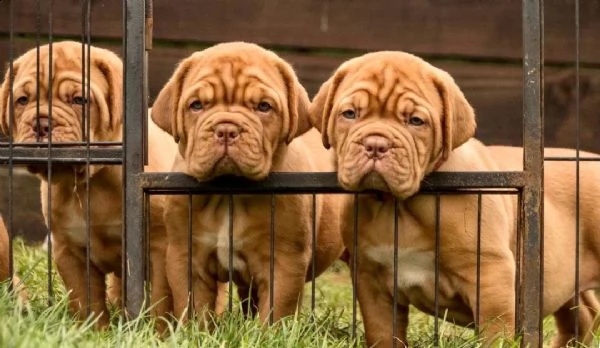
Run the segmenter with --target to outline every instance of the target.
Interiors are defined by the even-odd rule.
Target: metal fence
[[[13,213],[10,203],[15,195],[13,188],[13,166],[25,164],[46,164],[51,177],[53,164],[85,164],[88,173],[92,164],[123,165],[123,299],[128,314],[135,317],[141,312],[146,294],[144,283],[147,279],[147,252],[148,198],[154,194],[202,195],[211,194],[233,195],[242,194],[273,195],[288,194],[304,194],[313,195],[326,193],[337,194],[349,193],[339,186],[335,173],[272,173],[265,181],[253,182],[242,179],[216,180],[199,184],[195,179],[179,173],[144,173],[144,166],[147,156],[146,142],[147,88],[147,55],[152,46],[152,1],[124,0],[123,4],[124,30],[123,36],[124,88],[124,131],[122,143],[91,143],[88,138],[83,143],[61,144],[50,142],[30,144],[14,143],[10,134],[8,142],[0,144],[0,162],[9,168],[7,187],[9,210],[5,219],[9,233],[12,237]],[[543,0],[522,0],[523,43],[523,122],[524,170],[520,172],[436,172],[427,177],[422,186],[422,193],[435,195],[437,206],[436,239],[439,243],[439,215],[441,194],[469,194],[478,196],[480,217],[482,194],[516,194],[519,198],[518,249],[522,254],[518,257],[517,292],[517,333],[523,335],[523,346],[542,347],[543,239],[543,107],[544,39]],[[82,42],[91,43],[90,0],[83,0],[82,5]],[[9,0],[10,51],[9,77],[13,76],[14,9],[18,2]],[[52,250],[48,247],[48,287],[50,303],[53,303],[51,266]],[[52,27],[53,13],[51,4],[47,16],[50,45],[53,40]],[[575,161],[579,172],[579,143],[577,143],[577,156],[573,158],[546,158],[546,160]],[[356,332],[357,321],[356,292],[353,293],[353,333]],[[579,1],[575,1],[576,24],[575,35],[578,41],[579,26]],[[83,80],[90,74],[89,51],[82,54],[88,61],[82,74]],[[84,134],[90,134],[90,122],[83,122]],[[13,273],[11,237],[9,273]],[[436,291],[439,275],[439,257],[436,261]],[[579,71],[579,45],[577,40],[576,70]],[[41,26],[42,16],[39,1],[37,23]],[[89,276],[89,218],[88,214],[88,256],[87,271]],[[579,273],[577,265],[575,281],[577,294]],[[355,191],[355,212],[360,208]],[[274,225],[272,224],[270,241],[274,241]],[[312,305],[314,309],[315,290],[313,281]],[[12,132],[13,112],[12,108],[9,128]],[[579,173],[575,190],[579,196]],[[53,108],[49,107],[47,111],[51,121]],[[271,252],[271,278],[274,260]],[[52,230],[52,219],[48,220],[48,228]],[[10,105],[14,105],[11,87]],[[350,263],[356,265],[356,253]],[[272,204],[271,214],[272,220],[275,208]],[[84,90],[90,95],[89,84]],[[50,185],[46,194],[51,197]],[[437,342],[437,315],[435,337]],[[86,212],[90,210],[88,198]]]

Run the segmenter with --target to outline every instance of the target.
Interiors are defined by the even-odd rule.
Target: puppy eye
[[[411,116],[408,121],[409,124],[415,126],[421,126],[425,124],[424,120],[416,116]]]
[[[344,118],[349,119],[355,119],[357,116],[355,111],[351,109],[350,109],[343,111],[341,114]]]
[[[189,107],[192,111],[199,111],[203,109],[203,105],[200,101],[196,100],[191,103]]]
[[[272,110],[272,106],[267,102],[263,101],[257,105],[257,110],[264,113],[268,112]]]
[[[29,98],[26,96],[22,96],[20,97],[15,101],[20,105],[27,105],[29,101]]]
[[[84,97],[80,96],[74,96],[71,102],[72,104],[81,105],[85,105],[87,101]]]

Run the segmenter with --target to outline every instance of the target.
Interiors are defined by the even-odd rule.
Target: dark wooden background
[[[453,75],[477,111],[478,123],[477,137],[489,144],[522,145],[522,22],[520,0],[207,0],[154,0],[154,46],[150,54],[149,77],[151,101],[173,71],[177,62],[191,53],[218,42],[237,40],[256,42],[276,51],[293,64],[301,80],[311,96],[341,61],[371,50],[403,50],[420,55]],[[576,105],[574,65],[575,59],[575,5],[573,0],[545,0],[545,142],[547,146],[576,146]],[[581,148],[600,152],[600,142],[595,134],[600,127],[600,0],[582,0],[580,4],[580,59],[582,68],[580,82]],[[122,1],[92,0],[92,43],[121,53],[123,30]],[[14,4],[14,54],[18,55],[35,46],[37,16],[35,0],[12,0]],[[82,1],[63,0],[53,3],[53,39],[82,39]],[[0,0],[0,61],[4,70],[9,54],[9,33],[8,0]],[[42,42],[47,42],[49,1],[41,1],[42,13],[40,20]],[[30,234],[32,240],[39,237],[39,227],[35,227]],[[5,211],[5,204],[0,202],[0,210]]]

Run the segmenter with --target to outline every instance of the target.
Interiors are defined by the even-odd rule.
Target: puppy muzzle
[[[345,188],[355,190],[375,190],[385,192],[390,192],[402,199],[415,193],[414,165],[411,154],[410,144],[404,144],[400,135],[395,137],[387,131],[374,129],[367,132],[362,130],[349,137],[347,150],[342,155],[341,162],[338,166],[338,175],[340,182]]]

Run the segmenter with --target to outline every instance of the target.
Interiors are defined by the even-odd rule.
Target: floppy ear
[[[9,124],[10,110],[9,101],[11,82],[11,78],[8,63],[6,66],[4,79],[3,80],[2,85],[0,85],[0,129],[5,136],[10,136]],[[19,64],[19,60],[13,61],[13,72],[12,81],[14,84],[14,78],[17,74]],[[14,119],[13,121],[13,127],[14,125]]]
[[[182,83],[183,76],[188,72],[191,67],[191,60],[187,59],[180,63],[167,83],[162,88],[153,104],[151,116],[152,120],[162,129],[166,132],[172,135],[176,142],[179,142],[181,136],[183,136],[183,131],[180,126],[178,111],[178,105],[181,93]]]
[[[436,68],[437,71],[433,79],[435,85],[440,95],[443,106],[442,124],[443,142],[443,153],[444,159],[448,157],[451,151],[464,143],[469,139],[474,136],[476,127],[475,112],[452,77],[446,72]]]
[[[278,69],[283,78],[287,90],[288,100],[289,120],[286,125],[284,121],[284,128],[287,128],[286,144],[288,144],[296,137],[301,135],[306,132],[312,127],[309,118],[309,109],[310,101],[307,93],[304,87],[300,84],[296,75],[291,66],[282,59],[278,57]]]
[[[339,86],[345,77],[347,72],[338,70],[334,74],[334,75],[325,82],[322,85],[312,101],[310,109],[310,118],[311,124],[321,132],[323,144],[325,148],[329,149],[331,145],[330,144],[329,134],[333,132],[333,124],[330,124],[331,112],[332,112],[334,97]]]
[[[106,50],[95,48],[94,62],[103,75],[108,83],[108,87],[107,102],[109,110],[109,124],[112,129],[116,129],[123,123],[123,65],[121,59],[115,54]]]

